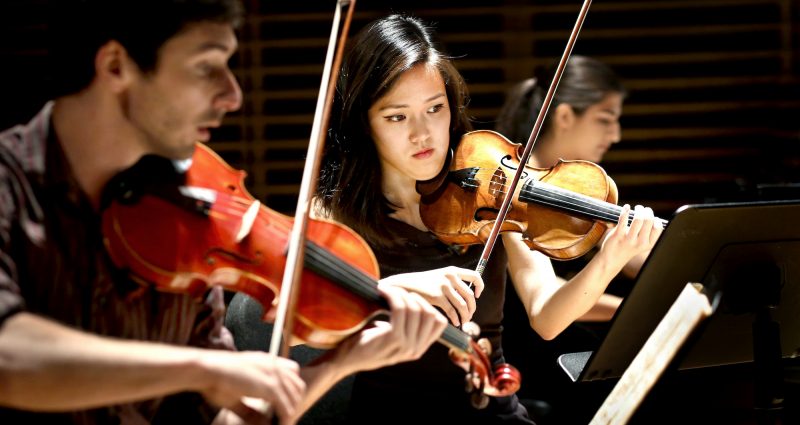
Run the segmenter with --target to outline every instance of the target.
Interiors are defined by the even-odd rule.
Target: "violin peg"
[[[481,392],[473,392],[471,395],[471,405],[477,409],[483,409],[487,407],[489,403],[489,399],[487,395]]]
[[[478,337],[480,334],[480,326],[475,323],[470,321],[463,324],[462,327],[463,332],[470,336],[470,337],[474,339]]]
[[[484,353],[488,356],[492,353],[492,348],[491,343],[488,339],[484,338],[477,340],[477,344]]]

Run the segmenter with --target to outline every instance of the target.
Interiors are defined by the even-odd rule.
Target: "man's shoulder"
[[[43,169],[45,146],[50,129],[50,121],[53,103],[52,101],[45,104],[41,110],[26,124],[19,124],[4,130],[0,132],[0,167],[17,167],[26,171]]]

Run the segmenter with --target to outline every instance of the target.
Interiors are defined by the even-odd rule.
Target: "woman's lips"
[[[432,155],[434,150],[432,149],[425,149],[413,155],[414,158],[419,159],[424,159],[428,158]]]

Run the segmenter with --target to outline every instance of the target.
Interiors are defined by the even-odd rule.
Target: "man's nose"
[[[242,101],[242,91],[234,74],[229,70],[227,70],[223,82],[224,85],[223,90],[219,96],[215,100],[215,106],[228,112],[236,111],[241,107]]]

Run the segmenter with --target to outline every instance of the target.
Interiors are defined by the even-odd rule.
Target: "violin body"
[[[618,195],[616,185],[600,166],[588,161],[561,161],[549,170],[524,165],[524,171],[514,193],[509,210],[499,230],[522,233],[524,242],[532,249],[536,249],[555,259],[571,259],[582,255],[598,243],[609,227],[618,219],[621,208],[616,205]],[[420,211],[424,224],[444,242],[456,244],[485,244],[506,194],[506,190],[519,167],[519,145],[513,143],[495,131],[479,130],[464,134],[449,166],[449,172],[436,189],[422,195]]]
[[[255,202],[243,186],[244,172],[232,169],[209,149],[199,145],[184,183],[187,187],[210,188],[215,198],[203,214],[177,207],[169,201],[156,196],[141,196],[135,204],[113,203],[103,212],[103,225],[106,245],[113,262],[134,271],[133,277],[145,284],[151,283],[166,291],[186,293],[200,297],[210,286],[219,285],[228,290],[244,292],[262,303],[267,316],[273,313],[286,260],[285,249],[293,220],[260,204],[252,231],[238,243],[235,239],[242,225],[244,213]],[[356,297],[337,285],[327,284],[325,279],[305,269],[301,281],[315,290],[301,291],[293,335],[301,341],[322,348],[330,348],[345,336],[360,328],[381,309]],[[375,257],[360,237],[347,227],[326,220],[310,220],[308,228],[308,239],[344,257],[348,263],[366,275],[377,278],[379,269]]]
[[[275,312],[286,261],[288,240],[293,224],[293,219],[261,205],[244,189],[244,171],[233,169],[205,145],[198,144],[188,171],[178,174],[167,159],[156,158],[125,175],[118,176],[110,183],[102,214],[104,241],[110,257],[116,266],[128,270],[134,279],[144,285],[154,285],[162,291],[186,293],[200,298],[213,285],[248,294],[263,306],[266,321],[271,321]],[[331,220],[309,219],[306,234],[306,252],[294,316],[292,336],[295,340],[322,349],[332,348],[389,308],[377,289],[379,267],[370,246],[351,229]],[[513,394],[520,386],[519,372],[507,363],[492,369],[488,358],[489,350],[483,341],[478,342],[449,324],[439,341],[449,347],[452,361],[467,372],[469,386],[479,395],[502,396]],[[167,168],[165,172],[152,171]]]

